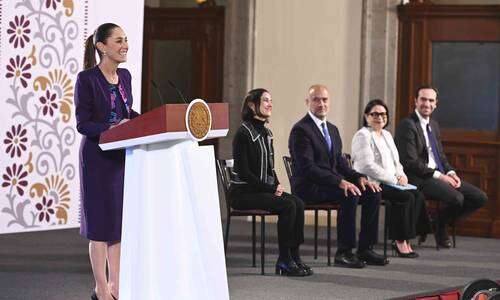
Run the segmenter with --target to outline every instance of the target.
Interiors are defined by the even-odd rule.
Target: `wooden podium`
[[[146,299],[150,300],[181,299],[229,299],[223,244],[222,230],[213,146],[199,146],[187,131],[185,116],[189,104],[167,104],[137,117],[102,134],[100,138],[100,146],[103,150],[126,149],[120,276],[120,300]],[[228,105],[224,103],[214,103],[208,105],[212,118],[211,126],[206,138],[226,137],[228,130]]]

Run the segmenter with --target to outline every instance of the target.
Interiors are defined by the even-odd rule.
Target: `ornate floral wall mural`
[[[81,70],[84,36],[87,31],[87,0],[0,0],[0,181],[0,233],[73,227],[78,225],[79,213],[78,152],[80,137],[75,128],[73,93],[77,73]]]

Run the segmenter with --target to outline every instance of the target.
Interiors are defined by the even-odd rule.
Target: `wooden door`
[[[209,102],[222,102],[223,57],[224,37],[224,7],[192,8],[153,8],[145,7],[144,30],[142,100],[141,108],[144,113],[160,105],[158,94],[151,81],[156,82],[165,101],[169,103],[181,102],[180,97],[167,81],[173,82],[189,101],[196,98],[201,98]]]
[[[414,109],[414,92],[419,85],[430,83],[439,89],[438,106],[433,116],[441,125],[444,148],[450,162],[457,169],[460,176],[485,191],[490,199],[487,205],[471,216],[459,223],[458,232],[467,235],[500,237],[500,183],[498,170],[500,165],[500,133],[499,129],[500,113],[499,105],[500,101],[500,6],[455,5],[410,4],[398,6],[399,28],[398,73],[397,92],[398,102],[396,117],[397,121],[409,115]]]
[[[143,113],[148,111],[162,104],[160,97],[166,103],[183,103],[182,97],[170,83],[174,84],[188,103],[193,99],[200,98],[208,102],[222,102],[224,31],[224,7],[217,7],[191,8],[145,8],[142,83],[142,97],[141,108]],[[213,144],[217,153],[218,139],[203,141],[202,145]],[[155,81],[157,88],[151,83]]]

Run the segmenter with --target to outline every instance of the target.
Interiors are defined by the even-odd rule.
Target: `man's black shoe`
[[[355,255],[350,251],[344,251],[346,252],[338,253],[336,254],[334,260],[334,265],[339,267],[354,268],[361,268],[365,267],[365,263],[363,261],[359,260],[357,256]]]
[[[446,248],[450,248],[452,247],[452,243],[448,234],[446,228],[440,228],[439,233],[439,239],[438,237],[439,242],[438,242],[440,247]]]
[[[365,249],[367,250],[358,251],[357,253],[357,257],[368,265],[372,265],[383,266],[389,263],[389,260],[382,255],[380,255],[375,252],[371,249]]]
[[[444,248],[448,248],[448,249],[452,247],[452,242],[449,238],[447,239],[441,239],[440,237],[439,242],[439,246]]]

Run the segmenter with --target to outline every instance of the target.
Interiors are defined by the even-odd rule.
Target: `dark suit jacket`
[[[338,187],[342,179],[354,182],[364,175],[358,173],[351,168],[346,160],[342,155],[342,142],[337,127],[327,121],[327,126],[332,142],[332,151],[329,151],[325,140],[320,130],[316,125],[311,117],[308,114],[294,125],[291,131],[289,142],[289,150],[292,160],[292,176],[291,180],[292,192],[302,197],[306,197],[308,192],[319,186]]]
[[[426,179],[432,178],[435,169],[428,168],[429,155],[425,140],[425,137],[417,115],[414,111],[409,117],[402,120],[397,127],[395,137],[395,142],[400,156],[400,160],[408,177],[409,182],[418,186]],[[430,118],[430,127],[435,136],[438,143],[438,152],[442,163],[446,173],[453,170],[448,161],[444,153],[440,137],[440,132],[438,123]]]

